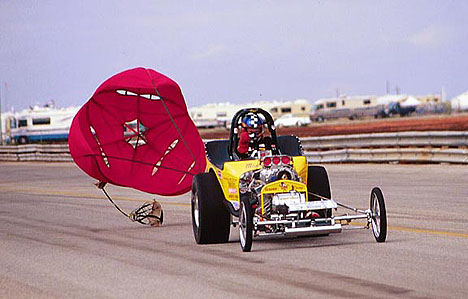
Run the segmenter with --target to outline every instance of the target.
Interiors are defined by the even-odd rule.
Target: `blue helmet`
[[[245,115],[242,121],[242,123],[244,127],[253,129],[262,128],[264,122],[262,118],[258,115],[255,113],[249,113]]]

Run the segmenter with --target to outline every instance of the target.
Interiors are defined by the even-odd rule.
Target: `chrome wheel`
[[[383,194],[380,188],[376,187],[372,189],[370,199],[371,222],[373,234],[377,242],[385,242],[387,234],[387,222],[386,209]]]
[[[243,204],[241,212],[239,216],[239,236],[242,249],[243,248],[245,247],[246,241],[246,214],[245,207]]]
[[[192,193],[192,198],[193,214],[194,220],[196,227],[199,227],[199,215],[198,198],[198,192],[193,193],[195,194]]]
[[[212,173],[200,173],[195,176],[192,183],[191,202],[191,207],[192,225],[195,239],[198,244],[205,244],[224,243],[229,240],[230,224],[230,213],[223,204],[224,197],[220,186],[214,174]]]
[[[240,203],[239,226],[239,234],[240,244],[243,251],[246,252],[252,251],[251,250],[253,235],[253,210],[250,203],[248,196],[242,198]]]
[[[371,198],[371,210],[372,216],[371,220],[372,228],[374,235],[377,236],[380,234],[380,211],[378,201],[375,193],[372,193]]]

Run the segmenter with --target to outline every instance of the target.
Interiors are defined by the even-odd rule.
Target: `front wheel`
[[[239,232],[240,244],[243,252],[250,252],[251,250],[253,238],[253,211],[248,197],[243,197],[240,202],[239,225]]]
[[[370,201],[371,221],[373,234],[377,242],[385,242],[387,234],[387,221],[386,210],[383,193],[380,188],[374,187],[371,192]]]

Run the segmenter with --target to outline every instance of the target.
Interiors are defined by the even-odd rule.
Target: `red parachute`
[[[203,143],[197,129],[188,114],[182,93],[176,82],[154,70],[142,68],[134,68],[120,73],[110,78],[100,85],[89,101],[80,109],[73,121],[69,136],[69,148],[75,163],[90,176],[104,182],[132,188],[151,193],[162,195],[177,195],[190,191],[193,175],[205,171],[206,161]]]

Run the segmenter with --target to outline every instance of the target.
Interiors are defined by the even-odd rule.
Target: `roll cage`
[[[278,139],[277,137],[273,119],[270,113],[260,108],[247,108],[239,111],[235,114],[232,120],[231,124],[229,141],[228,148],[228,152],[231,160],[235,160],[235,156],[236,154],[235,150],[237,145],[239,141],[239,134],[242,129],[242,118],[249,113],[255,113],[261,116],[266,122],[264,126],[268,129],[271,136],[271,142],[277,146],[278,146]]]

